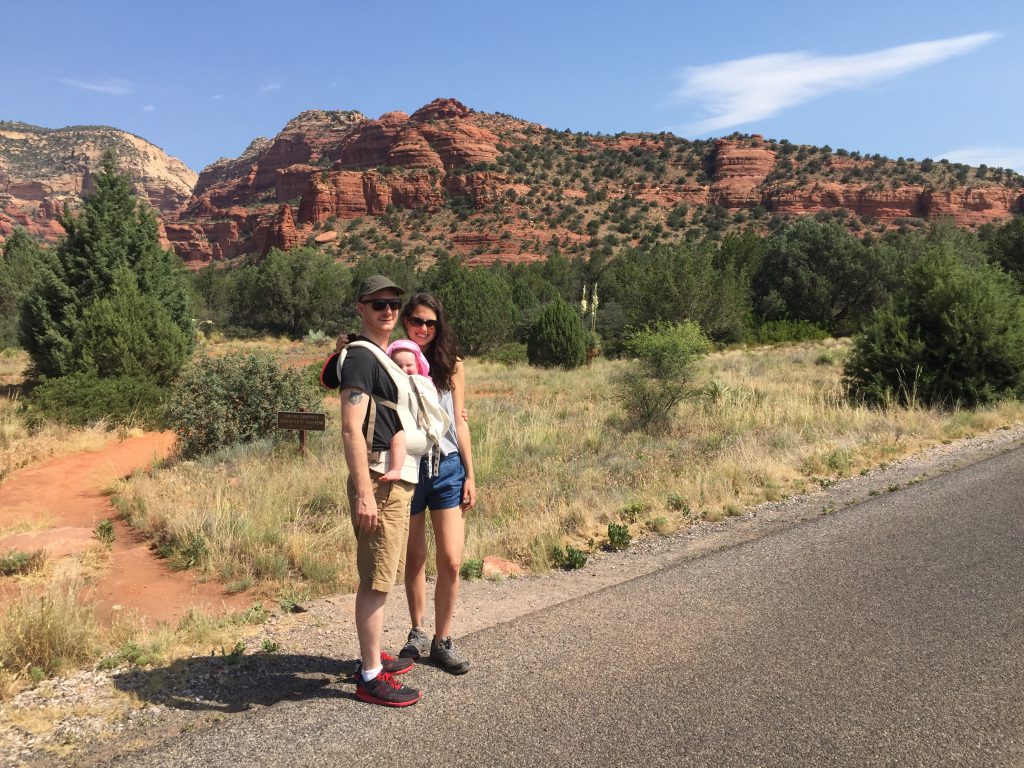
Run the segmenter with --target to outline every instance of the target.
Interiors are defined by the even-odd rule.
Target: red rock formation
[[[445,165],[441,157],[430,144],[422,133],[417,130],[403,130],[389,151],[386,164],[405,168],[418,169],[434,168],[440,171],[444,171]]]
[[[444,168],[448,169],[493,162],[500,154],[498,147],[499,140],[491,131],[469,124],[440,124],[424,125],[419,130],[428,143],[441,160]]]
[[[271,216],[261,216],[254,230],[253,244],[257,253],[266,254],[273,248],[287,250],[297,244],[303,239],[301,234],[296,229],[291,207],[287,205],[280,205]]]
[[[394,204],[401,207],[433,212],[438,210],[444,205],[445,199],[440,182],[440,174],[428,171],[421,171],[412,173],[397,175],[388,179]]]
[[[465,196],[473,200],[474,207],[481,209],[491,206],[497,201],[508,187],[507,178],[504,174],[480,171],[475,171],[465,174],[451,174],[446,178],[444,186],[453,197]]]
[[[282,131],[271,142],[261,138],[253,142],[242,156],[236,160],[221,160],[204,170],[197,181],[193,198],[186,209],[190,215],[196,215],[195,204],[204,198],[214,208],[245,204],[276,189],[278,171],[299,164],[310,164],[328,158],[328,148],[335,146],[348,136],[355,127],[367,120],[359,112],[314,110],[301,113],[288,123]]]
[[[194,224],[177,222],[169,222],[165,224],[166,236],[179,257],[185,262],[191,266],[211,261],[213,257],[209,242],[201,228]]]
[[[469,116],[473,111],[457,100],[449,98],[438,98],[413,113],[411,120],[415,122],[427,122],[437,120],[455,119]]]
[[[766,147],[752,146],[729,140],[722,139],[714,142],[713,179],[710,192],[710,203],[727,208],[739,208],[752,207],[762,202],[761,186],[775,164],[775,153]]]
[[[388,112],[375,121],[368,121],[357,127],[341,144],[335,151],[329,151],[329,156],[336,159],[338,165],[344,168],[363,168],[387,164],[388,153],[395,142],[402,127],[410,118],[404,112]]]
[[[299,199],[307,187],[311,176],[319,171],[318,167],[302,164],[298,164],[277,170],[276,181],[276,200],[280,203]]]
[[[355,171],[331,171],[311,177],[303,193],[299,209],[298,220],[304,224],[318,224],[332,217],[346,219],[383,213],[390,201],[390,189],[378,174]]]
[[[922,196],[922,206],[928,217],[934,218],[947,216],[952,218],[958,225],[977,226],[988,223],[1001,222],[1024,208],[1024,198],[1019,190],[1012,190],[1002,186],[994,185],[989,187],[936,191],[925,191]]]
[[[789,215],[810,215],[823,211],[843,207],[853,208],[856,204],[856,194],[850,194],[848,189],[843,185],[834,183],[817,183],[809,187],[798,187],[791,189],[776,189],[769,192],[765,198],[766,207],[774,213]]]

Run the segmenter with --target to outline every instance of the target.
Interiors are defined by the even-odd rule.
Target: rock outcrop
[[[477,207],[496,201],[504,177],[484,172],[461,172],[475,165],[491,163],[500,155],[498,135],[475,122],[477,114],[454,99],[438,99],[413,113],[390,112],[373,121],[356,112],[302,113],[271,141],[252,145],[242,159],[220,161],[204,170],[177,226],[167,230],[171,243],[184,259],[203,263],[232,257],[250,247],[261,254],[283,242],[295,243],[314,233],[312,229],[331,219],[345,219],[383,214],[391,205],[434,213],[445,204],[446,195],[469,197]],[[222,223],[223,210],[245,205],[250,214],[231,217],[238,230],[238,241],[217,240],[214,224]]]
[[[99,166],[102,153],[109,149],[116,153],[120,170],[129,176],[140,199],[147,201],[160,216],[170,216],[176,213],[190,197],[197,178],[196,174],[183,163],[144,139],[116,129],[102,126],[75,126],[58,129],[51,129],[14,122],[0,122],[0,239],[18,225],[44,240],[54,240],[64,233],[58,220],[66,203],[74,208],[90,187],[92,174]]]
[[[139,137],[104,128],[37,129],[17,123],[0,123],[0,239],[17,224],[51,241],[62,233],[58,220],[65,202],[74,205],[88,186],[102,150],[113,144],[139,192],[160,213],[162,241],[193,267],[307,243],[339,258],[354,258],[375,246],[429,261],[434,254],[451,251],[475,265],[542,260],[554,249],[583,255],[598,247],[606,256],[618,249],[683,237],[692,228],[764,227],[765,217],[794,217],[842,212],[857,232],[880,231],[946,217],[967,228],[1001,222],[1024,211],[1024,184],[1019,176],[995,168],[982,173],[943,161],[919,163],[772,141],[756,135],[692,142],[667,134],[592,135],[553,130],[506,115],[479,113],[453,99],[437,99],[410,114],[394,110],[372,120],[356,111],[306,111],[293,118],[276,137],[255,139],[239,157],[213,162],[198,176]]]
[[[751,207],[762,202],[762,184],[775,166],[776,158],[774,151],[762,146],[745,146],[735,142],[722,139],[714,142],[713,159],[713,173],[709,199],[711,203],[726,208],[734,209]]]

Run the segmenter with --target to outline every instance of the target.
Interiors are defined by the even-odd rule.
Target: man
[[[344,453],[349,472],[348,494],[357,544],[358,587],[355,606],[355,619],[362,661],[357,677],[356,696],[367,702],[390,706],[408,706],[419,701],[420,691],[398,682],[394,676],[413,667],[409,660],[393,658],[381,652],[384,611],[387,597],[404,566],[409,526],[409,510],[415,483],[402,480],[380,483],[380,473],[370,470],[370,454],[388,450],[393,435],[402,428],[397,412],[383,405],[371,407],[371,398],[395,402],[398,398],[396,384],[371,351],[354,346],[348,350],[339,375]],[[375,275],[364,280],[358,289],[356,311],[360,319],[359,338],[385,348],[398,320],[403,290],[385,276]],[[371,410],[375,412],[373,423],[368,422]],[[367,444],[367,434],[372,434],[372,445]]]

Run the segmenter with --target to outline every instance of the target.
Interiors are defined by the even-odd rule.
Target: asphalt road
[[[352,684],[338,682],[302,700],[281,702],[181,738],[169,745],[114,762],[121,766],[458,766],[1024,766],[1024,449],[1017,449],[959,471],[875,498],[870,502],[556,606],[463,639],[460,645],[475,664],[470,674],[456,679],[424,665],[405,677],[426,690],[421,704],[401,710],[365,705],[354,698]]]

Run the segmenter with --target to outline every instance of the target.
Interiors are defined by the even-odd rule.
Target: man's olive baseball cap
[[[380,275],[374,275],[366,278],[360,283],[357,295],[357,301],[362,301],[364,297],[379,291],[387,289],[393,289],[399,296],[406,292],[386,276]]]

